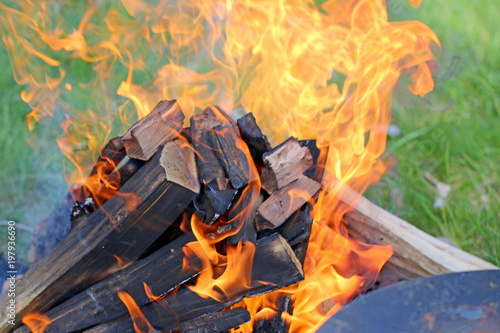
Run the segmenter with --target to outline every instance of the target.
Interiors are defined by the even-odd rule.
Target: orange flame
[[[47,327],[50,325],[51,321],[47,316],[43,314],[33,313],[29,313],[22,318],[22,322],[27,326],[29,327],[32,333],[44,333]]]
[[[83,182],[99,152],[111,135],[120,134],[137,118],[144,117],[160,99],[177,99],[188,118],[211,103],[240,116],[245,110],[253,112],[272,142],[280,142],[291,135],[301,138],[313,138],[330,142],[324,187],[313,210],[314,223],[304,268],[306,279],[299,284],[274,293],[244,301],[254,318],[267,317],[276,311],[275,299],[288,292],[294,300],[293,315],[283,314],[292,332],[313,330],[359,292],[369,286],[392,253],[392,249],[362,244],[350,238],[341,221],[349,206],[341,202],[344,187],[348,186],[361,195],[367,186],[378,179],[385,169],[379,159],[386,146],[386,133],[390,122],[392,92],[402,73],[411,72],[410,92],[422,97],[434,88],[430,63],[434,58],[430,46],[440,44],[435,34],[420,21],[389,22],[386,0],[341,0],[313,1],[279,0],[248,1],[187,0],[174,3],[162,0],[154,4],[140,0],[78,3],[84,13],[78,24],[73,26],[74,15],[65,15],[71,3],[23,0],[10,7],[0,2],[2,38],[8,53],[16,82],[25,87],[20,97],[33,108],[27,120],[31,129],[43,116],[57,117],[64,113],[63,132],[58,140],[59,146],[72,165],[66,169],[68,183]],[[194,288],[200,294],[220,299],[224,298],[227,285],[219,280],[226,273],[208,269],[215,263],[233,267],[230,261],[236,253],[250,260],[252,248],[244,243],[222,255],[214,245],[223,238],[236,233],[242,216],[231,221],[220,221],[209,228],[193,218],[190,225],[200,241],[186,248],[187,254],[205,256],[207,271]],[[244,189],[256,198],[261,184],[254,184]],[[247,273],[241,272],[238,283],[247,284]],[[419,7],[422,0],[408,0],[413,7]],[[251,323],[240,327],[243,332],[251,331]]]
[[[120,299],[126,306],[133,321],[136,333],[150,333],[155,331],[148,321],[142,313],[134,300],[128,293],[119,290],[118,295]]]

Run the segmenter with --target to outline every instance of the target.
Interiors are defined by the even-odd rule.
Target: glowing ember
[[[40,118],[64,113],[63,131],[58,141],[62,151],[75,167],[66,168],[68,184],[82,183],[98,153],[113,133],[121,134],[135,117],[142,118],[162,99],[177,99],[188,117],[208,104],[220,105],[224,110],[251,110],[273,142],[279,142],[291,135],[301,138],[314,138],[330,142],[324,187],[313,210],[314,222],[304,269],[307,278],[298,285],[277,292],[243,301],[255,320],[272,316],[275,312],[275,300],[290,292],[295,305],[293,315],[284,315],[293,332],[312,331],[345,303],[371,284],[392,253],[392,248],[364,245],[350,238],[340,221],[348,208],[338,203],[345,183],[361,194],[370,183],[377,181],[385,169],[379,159],[386,146],[386,133],[389,123],[392,92],[402,72],[410,71],[413,82],[408,89],[421,97],[433,89],[433,81],[428,63],[433,60],[431,43],[440,44],[434,33],[420,22],[389,22],[385,0],[332,0],[323,2],[282,0],[246,1],[187,0],[173,3],[161,0],[152,5],[148,1],[123,0],[110,7],[109,2],[89,2],[77,26],[71,26],[75,15],[65,13],[77,3],[57,1],[25,1],[10,6],[0,3],[4,42],[8,52],[16,81],[25,88],[20,97],[33,108],[28,118],[31,129]],[[222,299],[225,288],[244,287],[249,278],[245,271],[230,279],[210,269],[212,263],[225,263],[231,268],[234,255],[252,260],[252,245],[240,245],[223,256],[215,251],[214,244],[222,237],[206,237],[215,230],[201,230],[201,224],[193,219],[192,228],[200,242],[189,245],[185,251],[205,255],[207,269],[192,288],[201,295]],[[85,74],[77,79],[73,75],[75,62],[82,67]],[[257,196],[261,185],[249,186],[250,195]],[[421,0],[409,0],[412,7],[419,7]],[[239,328],[246,332],[251,330],[251,323]],[[119,296],[125,303],[130,296],[123,294]]]

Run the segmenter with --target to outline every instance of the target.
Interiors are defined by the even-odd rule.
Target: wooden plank
[[[99,209],[75,225],[67,236],[47,255],[30,268],[17,283],[17,299],[16,318],[19,322],[24,315],[31,312],[43,313],[53,306],[121,269],[120,265],[115,256],[119,256],[123,262],[134,262],[155,240],[165,230],[169,227],[192,201],[197,193],[168,179],[177,180],[179,175],[165,174],[165,169],[160,163],[160,151],[126,183],[115,196],[110,199]],[[9,332],[13,326],[8,324],[5,307],[0,324],[0,332]],[[181,172],[188,172],[193,170],[186,166]],[[193,152],[192,148],[186,148],[186,155],[189,151]],[[178,152],[170,158],[179,158]],[[0,300],[6,303],[6,294]]]
[[[174,99],[170,101],[160,101],[151,113],[134,124],[121,139],[125,147],[128,156],[134,158],[144,160],[149,160],[158,149],[158,148],[174,138],[178,137],[183,128],[184,115],[179,105]]]
[[[408,279],[423,276],[454,272],[488,269],[498,269],[496,266],[462,250],[440,240],[426,233],[414,226],[377,206],[344,184],[338,194],[344,203],[354,208],[354,210],[344,215],[343,221],[352,237],[370,244],[393,245],[394,253],[386,265],[398,279]]]
[[[124,291],[133,297],[139,307],[151,302],[146,293],[144,283],[146,283],[153,294],[157,296],[170,290],[200,273],[189,269],[182,269],[184,260],[188,260],[189,267],[201,267],[201,261],[196,257],[186,257],[183,252],[183,247],[187,244],[196,240],[192,234],[184,234],[166,246],[147,257],[133,263],[105,279],[98,282],[89,288],[72,297],[44,314],[51,319],[51,323],[48,327],[48,332],[71,332],[116,319],[128,313],[127,308],[117,295],[118,291]],[[14,331],[17,333],[26,333],[31,332],[26,325]]]
[[[282,188],[298,178],[302,174],[314,165],[313,158],[307,146],[301,146],[296,138],[291,137],[278,146],[263,155],[263,161],[265,166],[261,171],[261,176],[262,188],[269,193],[276,191]]]
[[[263,294],[298,282],[303,279],[303,273],[301,265],[287,242],[277,233],[257,241],[252,270],[252,282],[249,290],[239,290],[227,295],[228,302],[221,303],[211,298],[203,298],[183,285],[174,293],[169,293],[162,300],[147,305],[141,308],[142,312],[152,326],[163,331],[175,329],[177,323],[189,320],[208,313],[216,312],[239,302],[243,298]],[[124,316],[117,320],[99,325],[84,332],[88,333],[117,333],[134,332],[133,324],[130,316]]]
[[[258,230],[271,229],[277,228],[297,210],[315,195],[317,194],[321,187],[321,185],[313,180],[301,174],[298,179],[272,194],[257,210],[257,221],[256,225]]]

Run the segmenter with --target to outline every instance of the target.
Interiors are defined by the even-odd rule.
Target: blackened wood
[[[223,166],[217,155],[217,151],[220,149],[214,129],[212,128],[222,123],[216,118],[210,117],[204,114],[192,116],[190,120],[191,124],[192,139],[192,143],[196,151],[196,162],[199,172],[200,183],[211,184],[214,188],[222,190],[227,188],[228,179]]]
[[[309,238],[313,219],[309,212],[307,212],[306,207],[311,204],[307,203],[300,209],[293,213],[282,225],[275,229],[266,229],[259,232],[258,237],[260,238],[268,236],[272,233],[277,232],[283,236],[292,247],[305,239]]]
[[[241,325],[251,320],[250,312],[243,308],[239,307],[237,308],[203,315],[188,321],[180,323],[180,332],[187,333],[213,333],[224,332]]]
[[[307,146],[301,147],[297,139],[293,137],[291,137],[278,146],[263,155],[263,161],[265,166],[261,171],[262,188],[269,193],[276,191],[282,188],[298,178],[302,173],[313,166],[313,158]]]
[[[309,169],[304,172],[304,175],[320,183],[322,182],[329,150],[329,142],[322,140],[317,140],[303,140],[299,141],[300,147],[308,147],[313,159],[313,165]]]
[[[173,139],[179,136],[183,128],[184,115],[179,105],[174,99],[170,101],[160,101],[151,113],[134,124],[121,139],[126,149],[128,157],[144,160],[149,160],[153,154],[157,151],[160,146]]]
[[[195,197],[196,193],[174,182],[179,176],[165,173],[165,169],[160,163],[160,156],[164,151],[160,151],[123,186],[118,193],[105,203],[101,208],[73,227],[67,237],[63,240],[47,255],[30,268],[17,283],[16,318],[19,322],[25,314],[32,312],[44,313],[51,307],[121,269],[115,256],[119,256],[124,263],[136,260],[155,240],[159,235],[173,223]],[[5,312],[0,327],[0,332],[8,331],[13,328],[7,321]],[[2,295],[2,305],[6,302],[6,295]],[[190,172],[187,166],[182,172]]]
[[[274,229],[280,226],[297,210],[304,204],[316,195],[322,186],[315,181],[301,174],[298,179],[275,192],[258,208],[256,224],[258,230],[270,229]]]
[[[188,260],[189,267],[201,267],[201,260],[196,257],[186,257],[183,252],[183,247],[187,244],[196,240],[192,234],[184,234],[171,243],[145,258],[131,264],[120,271],[99,282],[45,313],[51,319],[51,323],[45,332],[70,332],[110,321],[128,313],[127,308],[117,295],[118,291],[124,291],[133,297],[138,306],[142,306],[150,302],[143,283],[147,284],[153,295],[158,296],[173,289],[182,283],[196,276],[200,272],[190,269],[182,269],[184,260]],[[29,327],[23,326],[15,331],[15,333],[30,333]]]
[[[92,177],[97,174],[99,169],[100,169],[103,174],[107,175],[111,173],[120,162],[126,155],[125,148],[121,141],[121,137],[117,137],[110,140],[102,150],[96,163],[88,177]]]
[[[262,155],[272,149],[269,143],[267,138],[257,124],[255,118],[251,112],[237,120],[237,124],[240,130],[242,137],[248,145],[251,154],[256,163],[262,163]]]
[[[231,227],[237,228],[241,226],[238,232],[235,234],[226,238],[226,244],[236,245],[240,242],[244,243],[249,242],[256,243],[257,233],[255,225],[255,218],[257,209],[262,203],[264,198],[262,194],[258,193],[255,193],[249,189],[248,191],[241,191],[239,196],[235,199],[235,203],[231,209],[228,217]]]
[[[118,164],[126,157],[126,152],[124,147],[120,140],[122,137],[117,137],[112,139],[108,142],[100,153],[99,157],[85,181],[79,188],[77,187],[73,188],[70,193],[72,194],[73,200],[83,204],[86,198],[92,198],[95,206],[85,208],[89,212],[91,212],[103,205],[120,187],[120,182],[118,177],[110,177]]]
[[[118,165],[116,170],[110,175],[110,178],[116,174],[118,174],[115,176],[119,177],[120,187],[124,185],[145,163],[145,161],[140,160],[132,158],[126,157],[126,159],[124,160],[122,165]]]
[[[35,263],[48,253],[68,234],[71,227],[70,216],[72,206],[75,200],[83,201],[87,197],[94,197],[89,188],[90,181],[86,181],[83,186],[78,185],[74,185],[72,190],[66,194],[66,195],[51,213],[41,220],[37,225],[36,232],[34,232],[30,241],[29,261]],[[144,161],[128,158],[123,145],[120,140],[120,136],[110,140],[100,153],[99,157],[88,178],[96,177],[99,169],[106,182],[115,186],[119,189],[127,181],[131,178],[144,163]],[[94,200],[98,205],[102,205],[106,201],[101,194],[101,200]],[[127,162],[123,163],[125,159]]]
[[[185,286],[181,286],[175,293],[169,293],[160,301],[146,305],[141,310],[152,326],[163,331],[168,331],[176,328],[178,322],[186,321],[208,313],[216,312],[239,302],[245,297],[251,297],[262,294],[299,282],[303,279],[302,267],[289,245],[278,233],[257,241],[252,270],[252,281],[250,289],[245,291],[240,290],[228,294],[226,302],[221,303],[211,298],[202,298]],[[128,315],[111,322],[97,326],[85,332],[90,333],[107,332],[111,333],[134,332],[133,323]]]
[[[275,315],[269,319],[265,320],[264,319],[256,321],[253,326],[253,333],[265,333],[269,332],[278,333],[284,333],[289,332],[289,326],[286,321],[282,317],[282,313],[285,312],[291,313],[292,305],[291,298],[290,294],[281,293],[280,297],[277,298],[276,303],[276,315]],[[278,291],[274,292],[278,294]]]
[[[213,224],[216,220],[228,210],[232,203],[238,191],[233,189],[221,190],[214,189],[209,185],[204,186],[202,191],[195,201],[195,207],[197,210],[197,214],[200,219],[205,223],[209,225]]]
[[[223,109],[218,106],[211,106],[206,108],[202,113],[212,118],[216,118],[224,124],[228,124],[234,127],[235,128],[237,128],[237,123],[230,117],[228,113],[226,113]]]
[[[256,172],[251,172],[250,168],[254,168],[256,170],[255,164],[250,155],[247,144],[243,141],[237,128],[231,124],[223,124],[214,127],[223,155],[219,154],[219,158],[223,161],[222,164],[226,168],[226,172],[229,176],[232,187],[236,189],[240,189],[255,180]]]

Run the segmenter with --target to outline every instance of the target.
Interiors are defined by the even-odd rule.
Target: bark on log
[[[174,222],[196,195],[198,189],[194,187],[186,188],[182,180],[188,178],[198,179],[196,174],[186,177],[182,173],[194,171],[187,166],[183,168],[181,174],[168,173],[160,162],[160,157],[169,148],[165,148],[157,154],[124,185],[119,192],[104,204],[101,208],[74,225],[67,237],[63,240],[47,255],[30,268],[17,283],[16,316],[18,323],[25,314],[32,312],[45,313],[49,308],[121,269],[115,256],[119,256],[122,261],[135,261],[153,243],[158,236]],[[7,323],[6,308],[2,310],[2,321],[0,325],[0,332],[10,332],[14,327]],[[169,158],[179,160],[179,151],[172,151]],[[192,148],[186,148],[186,154],[194,154]],[[7,295],[2,295],[1,303],[7,302]],[[178,185],[177,181],[184,185]]]
[[[128,156],[134,158],[142,160],[149,160],[158,149],[158,148],[179,135],[183,128],[184,115],[179,105],[174,99],[170,101],[160,101],[156,107],[151,112],[151,113],[134,124],[121,139],[126,149]]]
[[[167,294],[162,300],[147,305],[141,308],[142,312],[152,326],[163,331],[175,330],[180,322],[189,320],[205,314],[219,311],[240,301],[244,297],[250,297],[272,291],[298,282],[303,279],[303,273],[301,265],[287,242],[278,233],[257,241],[252,271],[252,283],[249,290],[239,290],[227,295],[227,302],[221,303],[211,298],[202,298],[183,285],[174,293]],[[84,332],[88,333],[115,333],[134,332],[133,324],[130,316],[125,316],[115,321],[99,325]]]

